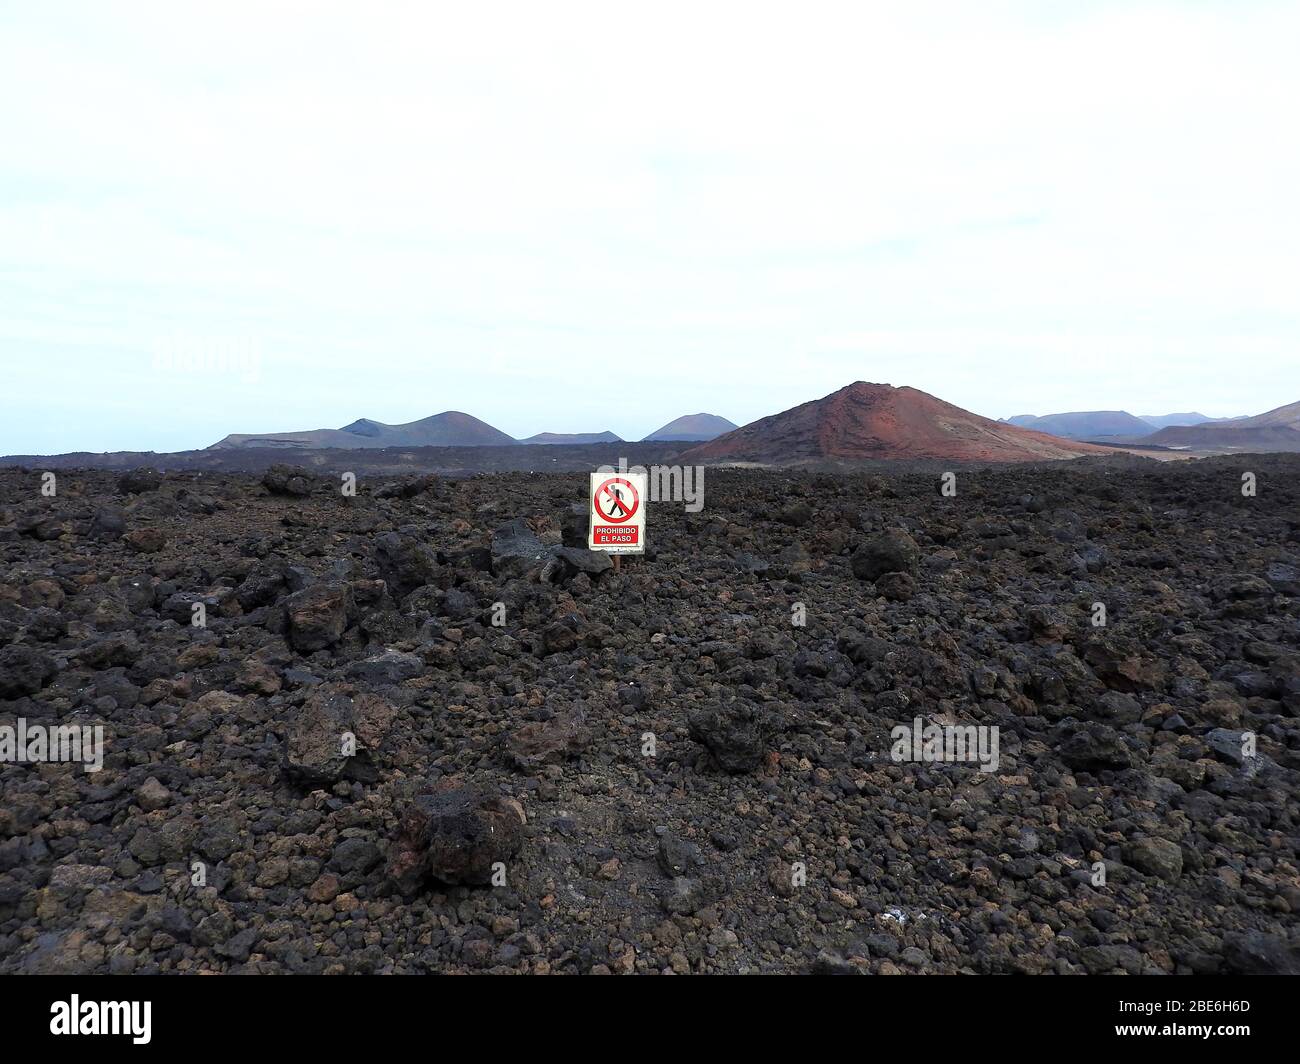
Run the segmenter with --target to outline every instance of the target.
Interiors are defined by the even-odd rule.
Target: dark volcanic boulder
[[[580,573],[585,573],[593,579],[612,569],[613,563],[609,555],[602,551],[593,551],[585,548],[561,547],[555,549],[555,556],[559,564],[558,577],[563,583]]]
[[[572,504],[563,517],[561,528],[562,542],[564,546],[586,550],[588,542],[590,530],[589,526],[590,514],[588,506],[580,504]]]
[[[559,763],[579,753],[589,740],[584,714],[580,709],[554,716],[551,720],[529,722],[512,729],[503,740],[503,750],[506,760],[521,771],[533,772],[548,764]]]
[[[1223,937],[1223,960],[1229,971],[1239,974],[1278,974],[1291,975],[1300,974],[1300,952],[1281,935],[1272,935],[1259,931],[1251,930],[1242,932],[1230,932]]]
[[[578,634],[569,626],[558,621],[547,626],[542,633],[542,653],[546,655],[573,650],[578,644]]]
[[[1113,728],[1094,722],[1069,722],[1060,729],[1054,745],[1058,755],[1071,768],[1091,772],[1096,772],[1105,768],[1120,769],[1132,767],[1135,763],[1134,755],[1121,734]]]
[[[98,669],[135,665],[145,649],[134,632],[127,631],[111,634],[95,639],[75,653],[81,666]]]
[[[126,531],[127,526],[125,516],[121,508],[113,505],[103,505],[96,509],[88,526],[87,535],[92,539],[103,541],[110,541],[120,538]]]
[[[346,673],[348,677],[362,683],[378,685],[396,685],[421,674],[425,668],[421,658],[414,654],[401,652],[393,649],[387,649],[379,654],[351,663],[347,668]]]
[[[811,521],[813,514],[812,507],[805,501],[800,500],[792,503],[781,510],[776,519],[784,524],[794,527],[804,527]]]
[[[16,522],[15,529],[20,536],[24,536],[44,542],[54,541],[58,539],[68,531],[68,525],[56,517],[38,512],[24,515]]]
[[[260,562],[248,574],[237,590],[236,596],[241,608],[246,611],[273,603],[281,592],[285,589],[285,575],[278,566],[267,562]]]
[[[541,566],[555,553],[556,548],[544,545],[523,519],[517,519],[497,528],[493,533],[491,549],[492,553],[492,572],[499,577],[520,577]]]
[[[894,601],[905,602],[910,600],[914,595],[916,586],[915,580],[909,573],[900,571],[892,571],[881,574],[875,582],[877,592],[886,598]]]
[[[692,842],[674,834],[669,833],[660,837],[657,852],[657,861],[661,870],[666,876],[674,877],[687,876],[706,863],[699,846]]]
[[[1133,638],[1114,632],[1097,630],[1087,636],[1082,654],[1084,659],[1107,686],[1122,691],[1157,688],[1164,680],[1166,669],[1162,663],[1142,654],[1139,644]]]
[[[182,625],[191,625],[194,614],[193,608],[195,604],[202,604],[208,616],[215,617],[222,614],[225,602],[233,600],[233,594],[229,588],[219,588],[206,592],[178,592],[169,596],[160,606],[159,611],[161,615]]]
[[[123,538],[129,548],[140,553],[155,553],[159,551],[166,545],[168,535],[160,528],[141,528],[126,533]]]
[[[1275,592],[1290,596],[1300,596],[1300,571],[1294,566],[1281,563],[1271,563],[1265,568],[1263,576]]]
[[[435,489],[439,483],[439,478],[434,474],[422,474],[406,478],[403,480],[382,485],[374,494],[379,498],[391,498],[410,499]]]
[[[310,653],[338,642],[346,628],[349,602],[349,594],[345,584],[323,583],[309,586],[289,596],[284,603],[289,641],[297,650]]]
[[[0,650],[0,697],[13,699],[36,693],[47,684],[57,671],[56,663],[49,655],[32,647],[21,645],[11,645]]]
[[[918,545],[907,533],[896,530],[888,530],[865,541],[852,555],[851,566],[854,575],[860,579],[874,581],[884,574],[890,572],[914,572],[920,560],[920,551]]]
[[[68,628],[68,619],[56,610],[44,607],[39,607],[28,612],[24,620],[27,638],[43,642],[52,642],[67,634]]]
[[[687,717],[691,736],[707,748],[724,771],[735,774],[750,772],[759,766],[770,749],[778,729],[776,714],[764,707],[737,701],[724,706],[710,706],[689,711]]]
[[[262,479],[262,483],[271,494],[295,497],[304,497],[311,493],[311,473],[306,470],[285,465],[273,465],[267,470]]]
[[[1177,880],[1183,869],[1183,856],[1180,848],[1175,842],[1155,837],[1143,837],[1123,845],[1122,854],[1126,863],[1149,875],[1153,875],[1170,882]]]
[[[374,548],[374,559],[377,569],[395,598],[403,598],[418,588],[435,582],[439,568],[436,553],[432,548],[412,536],[390,531],[376,538]]]
[[[1216,600],[1229,600],[1266,597],[1273,593],[1273,588],[1269,582],[1252,573],[1229,573],[1215,578],[1211,585],[1211,593]]]
[[[388,859],[388,875],[402,893],[413,893],[427,877],[448,884],[484,885],[491,881],[494,863],[509,861],[518,851],[523,841],[524,812],[518,803],[475,786],[452,787],[418,795],[404,813]]]
[[[374,695],[358,694],[353,688],[328,685],[314,691],[290,717],[285,730],[284,773],[292,781],[313,786],[328,785],[343,779],[373,782],[377,777],[372,755],[387,732],[393,713],[389,704]]]
[[[153,469],[141,467],[122,474],[118,479],[117,488],[120,494],[141,494],[158,490],[163,480],[162,475]]]

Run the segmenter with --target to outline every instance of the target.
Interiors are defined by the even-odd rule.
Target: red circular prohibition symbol
[[[639,507],[639,493],[631,482],[623,478],[615,477],[606,480],[599,486],[594,494],[593,505],[598,515],[603,519],[611,523],[623,523],[629,521],[635,514]],[[607,514],[601,505],[600,497],[613,483],[625,486],[632,494],[632,506],[623,516],[616,518]]]

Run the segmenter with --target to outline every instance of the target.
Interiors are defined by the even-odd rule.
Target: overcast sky
[[[441,3],[325,5],[0,2],[0,453],[196,448],[231,433],[341,426],[359,416],[399,423],[451,408],[471,412],[509,433],[611,430],[632,439],[683,413],[714,411],[741,424],[860,380],[913,385],[989,417],[1086,409],[1249,414],[1300,399],[1300,65],[1297,3],[820,3]]]

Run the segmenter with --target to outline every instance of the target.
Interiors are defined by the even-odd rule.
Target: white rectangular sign
[[[643,553],[645,548],[645,518],[648,499],[646,473],[592,473],[590,481],[590,514],[589,549],[618,554]]]

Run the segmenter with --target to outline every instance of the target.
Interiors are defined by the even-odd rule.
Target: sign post
[[[647,496],[646,477],[644,472],[614,474],[592,473],[590,479],[590,500],[589,549],[602,551],[612,554],[615,567],[619,568],[621,555],[643,553],[645,548],[645,520]]]

